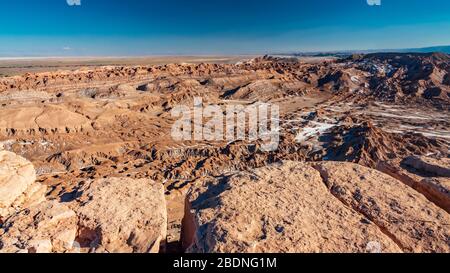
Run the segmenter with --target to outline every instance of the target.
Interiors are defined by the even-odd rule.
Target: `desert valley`
[[[63,63],[61,67],[51,68],[49,64],[40,62],[38,68],[10,63],[1,65],[5,76],[0,77],[0,252],[13,253],[58,252],[211,253],[398,252],[419,253],[450,252],[450,56],[443,53],[376,53],[353,55],[341,58],[241,57],[158,60],[150,65],[133,60],[121,63],[103,61],[78,65]],[[171,134],[176,119],[171,111],[179,105],[195,106],[194,98],[202,98],[202,106],[255,105],[267,103],[279,106],[279,143],[276,149],[269,151],[262,149],[262,140],[174,140]]]

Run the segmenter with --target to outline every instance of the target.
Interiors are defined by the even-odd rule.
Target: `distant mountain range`
[[[278,55],[301,56],[334,56],[339,57],[348,56],[354,54],[365,54],[382,52],[403,53],[423,53],[440,52],[450,54],[450,46],[435,46],[431,47],[417,48],[393,49],[389,49],[367,50],[351,50],[339,51],[317,52],[299,52],[275,54]]]
[[[408,49],[404,49],[400,51],[402,52],[412,52],[425,53],[436,52],[440,52],[450,54],[450,46],[437,46],[433,47],[418,48]]]

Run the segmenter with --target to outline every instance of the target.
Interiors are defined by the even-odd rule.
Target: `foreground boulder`
[[[146,179],[137,180],[122,178],[110,178],[89,182],[83,187],[75,200],[69,203],[63,204],[56,201],[45,201],[33,206],[27,207],[9,217],[0,229],[0,252],[9,253],[56,253],[79,252],[114,253],[158,253],[166,237],[167,220],[164,190],[162,185]]]
[[[45,200],[46,187],[35,182],[36,176],[35,170],[31,162],[13,153],[6,151],[0,151],[0,221],[10,214],[18,210],[22,207],[40,203]]]
[[[66,206],[55,201],[46,201],[35,206],[25,209],[9,218],[4,224],[2,229],[0,229],[0,253],[54,253],[52,252],[63,253],[77,250],[73,248],[76,247],[75,240],[77,232],[77,218],[75,212],[71,210]]]
[[[363,215],[349,208],[331,195],[322,180],[319,172],[308,165],[301,163],[287,162],[279,166],[271,166],[256,170],[255,173],[243,173],[232,175],[219,179],[208,179],[193,188],[187,199],[187,214],[183,223],[183,232],[184,246],[188,247],[188,252],[224,252],[228,253],[251,252],[362,252],[369,251],[373,244],[379,245],[382,250],[390,252],[401,252],[400,248],[373,223]]]
[[[265,167],[257,170],[253,173],[242,173],[234,174],[217,179],[213,178],[203,180],[193,187],[187,198],[186,207],[186,215],[183,221],[183,244],[188,252],[367,252],[449,252],[448,239],[450,235],[450,217],[445,211],[436,206],[416,191],[393,178],[376,171],[350,163],[323,163],[312,165],[304,163],[285,162],[280,165]]]
[[[47,188],[39,183],[35,182],[36,176],[35,169],[31,162],[13,153],[5,151],[0,151],[0,247],[0,252],[5,253],[40,253],[63,252],[70,251],[73,247],[77,230],[76,226],[77,222],[76,214],[66,206],[54,201],[46,201],[45,197]]]
[[[90,182],[73,206],[79,216],[79,230],[78,241],[82,248],[87,248],[92,252],[125,253],[157,253],[166,237],[167,225],[167,217],[164,190],[164,186],[147,179],[138,180],[122,178],[110,178]]]
[[[0,252],[7,253],[55,253],[78,252],[118,252],[127,253],[136,252],[141,253],[158,252],[166,237],[167,223],[167,217],[164,190],[163,185],[146,179],[136,180],[125,178],[114,178],[91,181],[86,183],[72,202],[64,204],[56,201],[49,201],[45,199],[46,187],[35,181],[36,177],[33,165],[25,159],[10,152],[0,151]]]
[[[332,194],[343,203],[372,221],[405,252],[439,252],[446,253],[450,251],[449,239],[450,235],[450,216],[447,212],[425,198],[422,194],[398,180],[375,170],[356,165],[344,163],[327,163],[318,164],[314,166],[321,174],[325,183]]]

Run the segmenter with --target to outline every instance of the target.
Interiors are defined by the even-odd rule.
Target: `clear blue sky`
[[[381,0],[381,6],[369,6],[366,0],[81,0],[81,6],[69,6],[65,0],[0,0],[0,56],[120,55],[183,54],[223,54],[298,51],[317,51],[355,49],[408,48],[438,45],[450,45],[450,0]]]

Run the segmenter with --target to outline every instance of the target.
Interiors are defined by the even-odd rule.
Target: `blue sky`
[[[0,18],[0,56],[88,56],[190,54],[242,54],[296,51],[322,51],[352,49],[408,48],[438,45],[450,45],[450,0],[381,0],[381,6],[369,6],[366,0],[81,0],[81,6],[69,6],[65,0],[0,0],[2,12]]]

